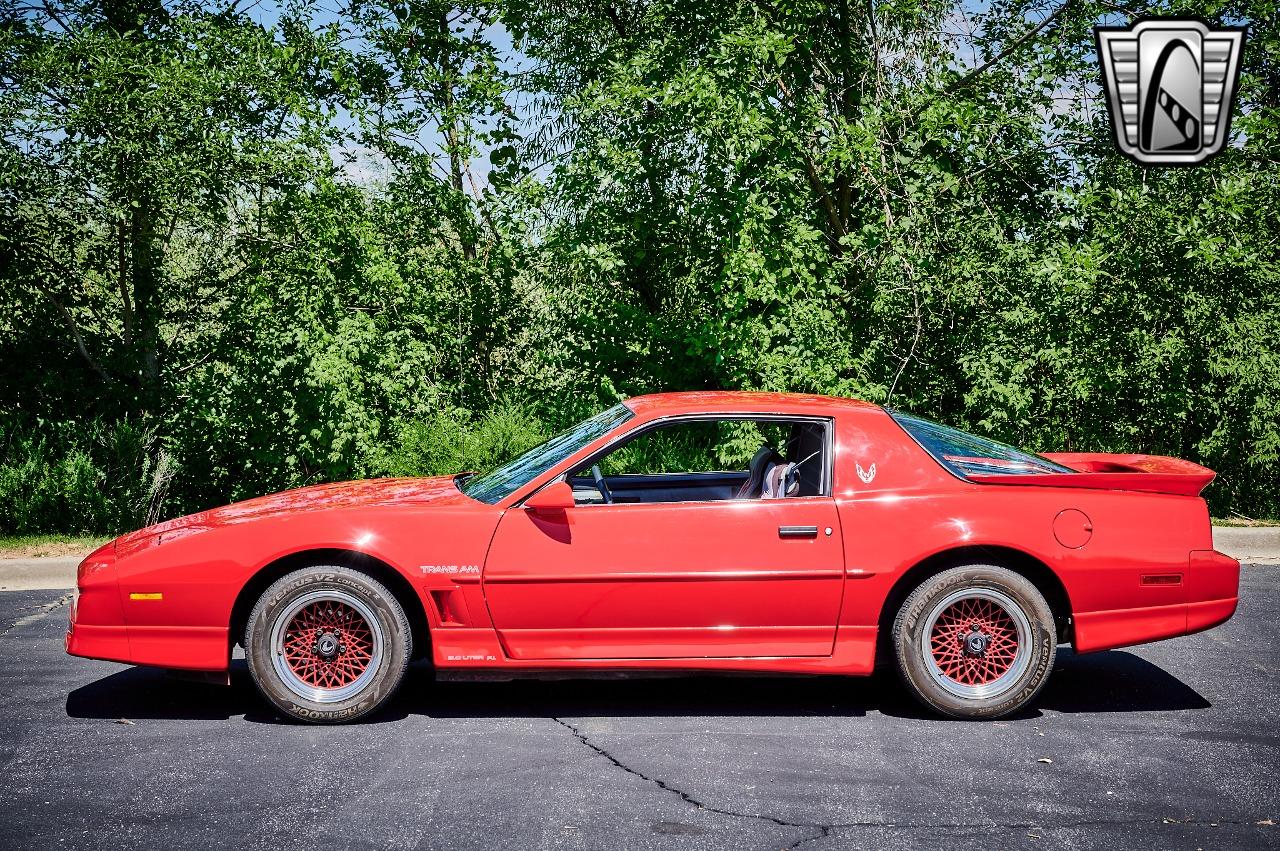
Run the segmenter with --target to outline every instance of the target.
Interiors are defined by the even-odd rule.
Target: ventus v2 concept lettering
[[[646,396],[618,404],[486,475],[353,482],[304,488],[207,511],[122,536],[82,562],[66,645],[72,655],[180,669],[226,673],[237,643],[263,696],[283,713],[307,721],[347,721],[374,711],[396,690],[412,658],[428,657],[439,675],[565,674],[574,670],[683,670],[866,675],[879,663],[895,665],[909,691],[938,713],[965,718],[999,718],[1030,703],[1044,684],[1060,643],[1088,652],[1188,634],[1225,622],[1237,605],[1239,564],[1213,549],[1207,507],[1199,495],[1214,473],[1188,461],[1146,455],[1032,454],[895,411],[852,400],[801,395],[704,392]]]

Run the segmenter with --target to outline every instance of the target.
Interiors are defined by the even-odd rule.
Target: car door
[[[825,494],[790,498],[580,505],[551,516],[518,507],[507,511],[498,526],[482,572],[483,591],[505,649],[515,659],[619,659],[798,656],[827,656],[832,650],[843,585],[843,547],[834,500]]]

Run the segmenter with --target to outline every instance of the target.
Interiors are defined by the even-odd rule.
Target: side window
[[[698,502],[739,499],[769,499],[824,495],[829,464],[826,421],[728,418],[680,420],[649,429],[605,453],[568,478],[579,504]]]
[[[608,476],[637,475],[664,475],[684,473],[702,473],[735,470],[738,466],[733,459],[724,458],[719,433],[720,423],[713,421],[692,421],[647,431],[601,459],[598,466]]]

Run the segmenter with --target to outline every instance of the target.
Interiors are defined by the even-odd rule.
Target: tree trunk
[[[457,71],[446,48],[441,60],[444,79],[442,86],[441,97],[445,134],[449,160],[449,177],[459,211],[457,222],[458,234],[464,256],[469,262],[477,259],[477,248],[469,216],[470,210],[464,190],[464,165],[459,146],[460,135],[458,118],[454,113],[454,88]],[[442,45],[452,44],[447,10],[439,16]]]
[[[162,401],[161,385],[163,350],[161,327],[164,311],[162,288],[164,248],[156,233],[161,204],[150,189],[143,169],[148,152],[144,149],[139,156],[122,157],[117,162],[115,202],[124,213],[120,237],[119,290],[130,378],[137,390],[131,406],[141,415],[157,413]],[[140,49],[145,49],[148,27],[167,15],[162,5],[150,0],[107,0],[102,5],[105,26]]]

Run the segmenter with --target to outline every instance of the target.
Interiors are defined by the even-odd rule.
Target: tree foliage
[[[430,473],[493,465],[553,429],[625,394],[686,387],[799,390],[863,396],[1033,448],[1159,452],[1193,458],[1222,473],[1209,493],[1216,511],[1275,516],[1280,509],[1280,43],[1274,2],[1234,0],[1204,8],[1169,2],[1127,10],[1134,14],[1192,14],[1249,27],[1231,148],[1194,169],[1139,168],[1116,153],[1099,92],[1091,26],[1127,22],[1111,3],[998,0],[983,6],[928,0],[728,0],[507,0],[497,5],[355,0],[343,7],[131,0],[0,3],[0,530],[111,530],[287,486],[364,475]]]

